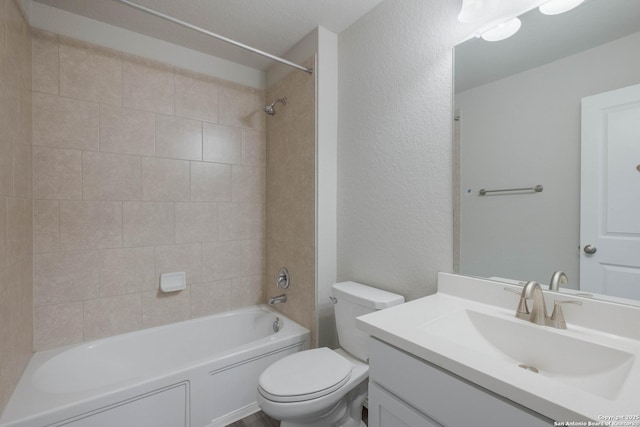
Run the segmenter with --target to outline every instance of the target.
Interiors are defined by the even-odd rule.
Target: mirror
[[[563,288],[580,290],[580,261],[584,256],[580,234],[581,177],[581,99],[640,83],[640,2],[636,0],[586,0],[581,6],[567,13],[551,16],[544,15],[536,8],[521,16],[522,26],[517,34],[501,42],[488,42],[474,37],[455,47],[455,110],[454,153],[456,157],[454,178],[455,246],[454,267],[456,272],[473,276],[506,278],[521,281],[535,280],[547,285],[554,271],[563,270],[570,280]],[[481,189],[490,190],[533,187],[541,184],[543,191],[517,191],[479,195]]]

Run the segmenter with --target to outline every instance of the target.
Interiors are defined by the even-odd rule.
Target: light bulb
[[[554,15],[563,13],[573,9],[581,4],[585,0],[551,0],[546,3],[542,4],[539,8],[540,12],[547,15]]]
[[[458,21],[465,23],[475,23],[485,21],[493,15],[494,15],[500,6],[501,0],[463,0],[462,8],[458,16]]]
[[[489,41],[498,41],[503,40],[510,37],[516,33],[520,29],[521,25],[521,21],[517,18],[512,19],[500,24],[482,33],[481,36],[484,40]]]

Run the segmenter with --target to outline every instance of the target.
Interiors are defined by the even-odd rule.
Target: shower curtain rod
[[[262,51],[244,44],[212,32],[162,13],[157,11],[127,0],[114,0],[131,7],[155,16],[182,26],[212,37],[224,42],[249,51],[278,62],[305,72],[309,74],[313,74],[313,69],[302,66],[282,58]]]

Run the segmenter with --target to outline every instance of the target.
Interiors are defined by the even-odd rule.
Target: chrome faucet
[[[273,297],[270,298],[268,303],[271,305],[279,303],[285,303],[287,300],[287,295],[283,293],[283,294]]]
[[[530,281],[523,288],[521,294],[519,303],[516,312],[516,317],[522,319],[541,325],[562,329],[567,328],[563,312],[561,306],[563,304],[571,304],[582,305],[582,302],[576,301],[554,301],[554,308],[550,317],[547,310],[541,285],[538,282]],[[531,309],[528,308],[527,300],[533,300]]]
[[[560,285],[563,285],[568,283],[568,278],[566,274],[562,271],[555,271],[552,276],[550,282],[549,286],[549,290],[555,291],[559,291],[560,287]]]
[[[526,306],[526,300],[533,300],[532,308],[529,313],[529,320],[530,322],[542,325],[547,325],[547,321],[549,318],[547,311],[541,286],[538,282],[530,281],[524,287],[522,293]]]

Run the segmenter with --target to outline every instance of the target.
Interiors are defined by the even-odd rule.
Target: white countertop
[[[436,294],[360,317],[357,321],[358,326],[372,336],[426,361],[440,367],[556,421],[578,421],[583,420],[604,421],[603,417],[640,415],[640,308],[545,292],[547,306],[553,305],[553,299],[582,301],[582,306],[568,305],[564,307],[568,330],[559,330],[533,324],[513,317],[520,296],[504,291],[505,286],[517,290],[521,288],[487,280],[441,273],[439,277],[439,290]],[[548,333],[557,334],[553,339],[575,339],[633,354],[620,389],[611,395],[544,376],[535,374],[519,367],[511,360],[500,360],[472,347],[462,341],[465,337],[444,336],[432,333],[439,327],[437,323],[456,312],[465,310],[486,314],[495,318],[524,323],[527,327],[551,329]],[[552,357],[564,358],[563,352],[553,355],[555,348],[548,348]],[[630,425],[640,426],[640,419]]]

